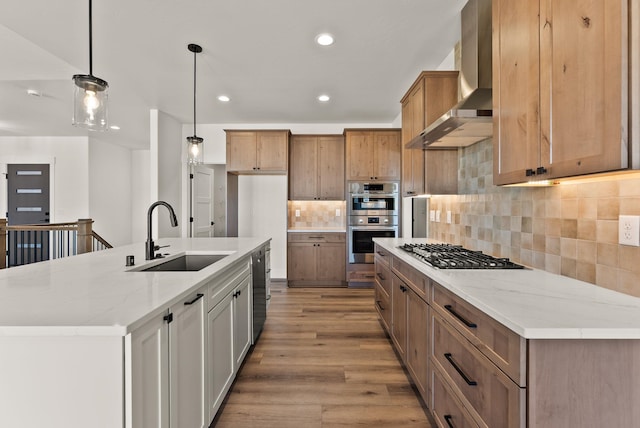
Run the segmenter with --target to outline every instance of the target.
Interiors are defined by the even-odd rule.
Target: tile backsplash
[[[508,257],[516,262],[640,297],[640,248],[618,244],[618,215],[640,215],[640,178],[623,178],[588,183],[566,184],[541,188],[518,188],[493,186],[492,146],[491,140],[487,140],[459,151],[459,195],[432,196],[429,209],[441,211],[441,222],[429,222],[429,238],[462,245],[472,249],[480,250],[497,257]],[[452,212],[452,224],[445,223],[447,210]]]
[[[346,205],[345,201],[288,201],[288,228],[306,228],[311,227],[326,228],[346,228]],[[299,217],[296,217],[296,210],[299,210]],[[336,210],[339,210],[340,215],[338,217]]]

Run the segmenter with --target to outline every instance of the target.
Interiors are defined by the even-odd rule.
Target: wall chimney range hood
[[[462,35],[461,40],[461,60],[460,81],[462,100],[434,122],[406,145],[407,148],[418,149],[465,147],[486,139],[492,136],[493,131],[492,116],[492,89],[491,0],[469,0],[461,12]]]

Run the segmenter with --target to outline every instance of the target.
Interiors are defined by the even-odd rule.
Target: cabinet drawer
[[[391,304],[390,295],[379,285],[381,284],[376,284],[375,289],[375,303],[376,309],[382,321],[385,328],[388,332],[390,331],[391,317]]]
[[[434,341],[432,359],[434,369],[440,370],[444,378],[469,412],[479,425],[494,428],[516,428],[525,426],[525,404],[526,390],[517,385],[457,331],[439,316],[435,313],[432,317]]]
[[[388,267],[381,263],[376,262],[375,267],[375,279],[377,283],[381,286],[388,296],[390,296],[392,288],[391,281],[392,274]]]
[[[325,233],[327,232],[319,233],[295,232],[288,232],[288,242],[314,242],[318,243],[339,242],[346,242],[346,234],[338,232],[336,233]]]
[[[380,263],[386,265],[388,268],[390,265],[390,261],[392,257],[391,255],[387,250],[380,246],[376,244],[375,247],[375,261],[376,263]]]
[[[526,340],[514,332],[437,284],[433,283],[432,307],[445,319],[468,339],[485,355],[515,382],[522,387],[526,387]]]
[[[480,428],[473,419],[460,402],[450,390],[439,371],[433,369],[431,374],[433,381],[433,403],[429,406],[432,410],[432,414],[439,428]]]
[[[394,256],[391,261],[392,270],[409,286],[428,303],[430,303],[428,299],[429,295],[428,291],[430,282],[426,276],[403,261]]]
[[[208,298],[207,312],[212,309],[235,287],[242,282],[245,278],[251,274],[250,258],[247,258],[245,262],[229,268],[210,280],[207,286],[208,290],[207,296]]]

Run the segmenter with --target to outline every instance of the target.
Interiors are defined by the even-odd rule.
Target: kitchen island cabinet
[[[630,140],[628,122],[629,100],[629,5],[626,0],[583,0],[562,4],[539,0],[521,1],[493,0],[493,20],[494,184],[507,184],[574,176],[629,168]]]
[[[419,273],[429,297],[422,301],[427,305],[428,321],[408,323],[408,336],[425,337],[429,344],[428,388],[432,391],[425,401],[440,427],[445,428],[451,425],[471,427],[538,428],[577,426],[588,428],[607,426],[640,426],[640,412],[635,399],[640,393],[640,373],[636,368],[640,355],[640,326],[637,321],[640,310],[640,299],[572,279],[532,269],[514,270],[437,270],[397,248],[405,242],[430,242],[425,239],[412,240],[375,238],[377,249],[391,258],[390,265],[399,267],[396,274],[406,278],[401,272]],[[411,351],[410,338],[403,358],[411,377],[418,383],[417,372],[409,368],[408,355]],[[421,284],[405,280],[408,289],[419,294]]]
[[[224,370],[212,358],[209,345],[212,308],[226,297],[239,292],[231,328],[240,327],[225,333],[233,337],[226,349],[232,356],[233,378],[251,343],[251,254],[265,244],[265,238],[215,238],[181,239],[160,239],[157,245],[168,245],[173,255],[164,260],[154,260],[129,269],[124,266],[125,256],[132,255],[138,260],[144,260],[144,247],[142,243],[0,271],[0,385],[0,426],[39,427],[194,427],[208,426],[216,411],[209,409],[211,387],[208,380]],[[227,256],[199,271],[168,272],[139,270],[184,254],[221,254]],[[215,324],[216,332],[222,332],[230,323]],[[244,271],[243,282],[234,281]],[[38,403],[39,412],[33,412],[33,403]],[[223,386],[216,398],[227,392]],[[224,353],[221,346],[215,346],[216,352]],[[17,302],[29,302],[28,307]]]

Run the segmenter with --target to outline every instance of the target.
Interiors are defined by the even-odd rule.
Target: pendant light
[[[188,50],[194,54],[194,64],[193,109],[194,113],[193,126],[193,136],[187,137],[188,151],[188,163],[191,165],[200,164],[203,160],[203,138],[197,137],[196,132],[196,54],[202,52],[202,47],[196,44],[188,44]]]
[[[73,76],[74,86],[74,112],[72,122],[74,126],[85,128],[91,130],[104,131],[108,129],[107,107],[108,91],[108,83],[104,80],[97,77],[93,76],[92,65],[92,0],[89,0],[89,75],[83,75],[78,74]]]

